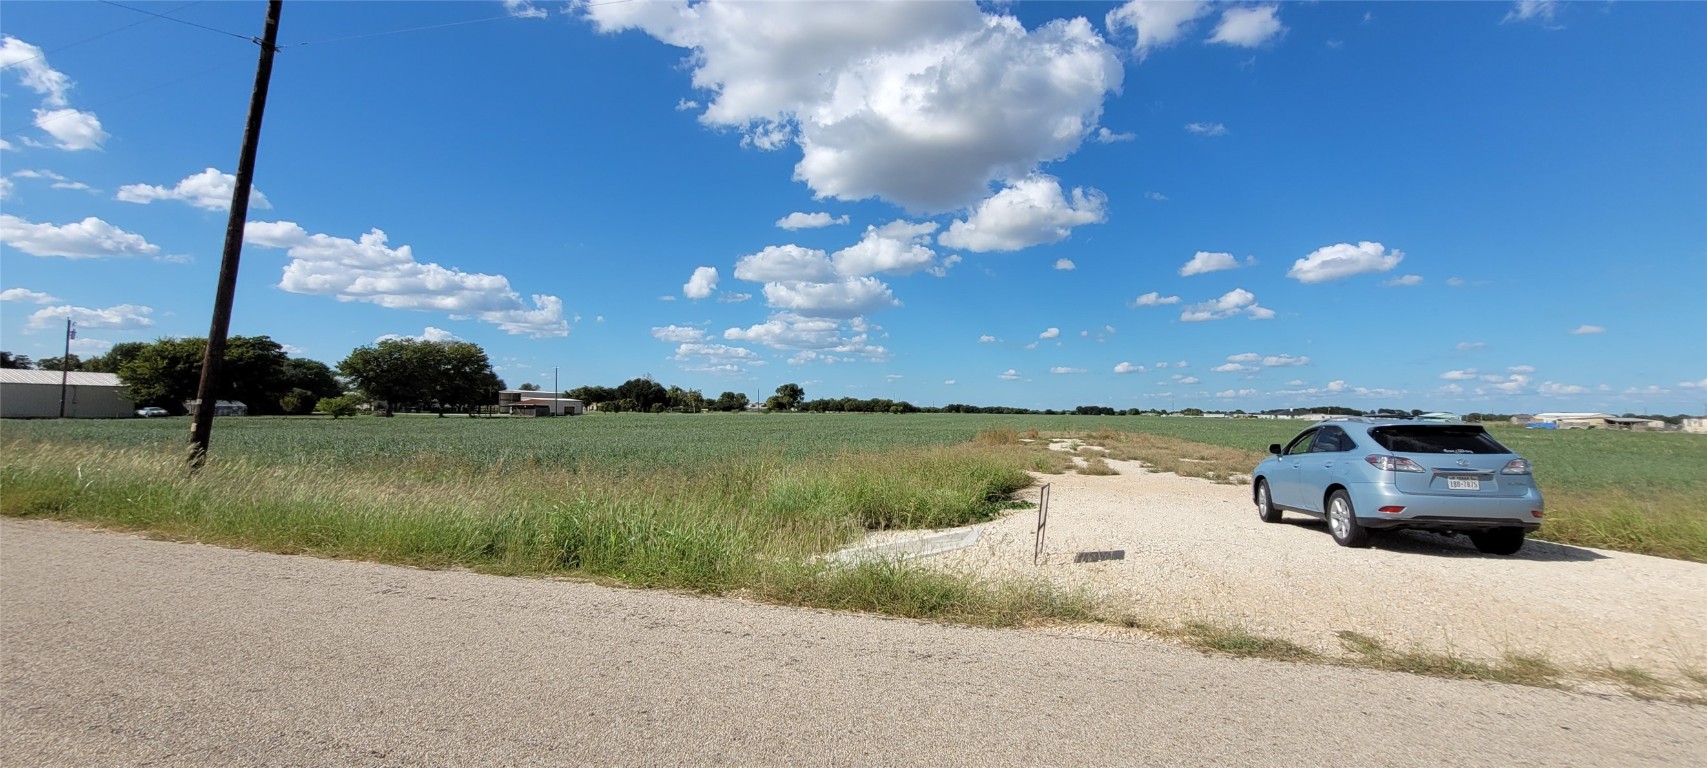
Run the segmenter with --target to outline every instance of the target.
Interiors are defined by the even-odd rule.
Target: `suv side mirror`
[[[1275,444],[1270,444],[1268,448],[1269,453],[1275,455],[1280,455],[1282,452],[1282,446],[1277,443]]]

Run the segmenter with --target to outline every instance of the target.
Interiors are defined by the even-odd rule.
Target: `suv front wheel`
[[[1276,523],[1280,521],[1282,516],[1280,509],[1274,506],[1266,479],[1259,479],[1256,484],[1255,501],[1258,516],[1261,521],[1267,523]]]
[[[1337,489],[1329,498],[1327,508],[1327,519],[1331,533],[1335,541],[1341,546],[1357,548],[1369,546],[1369,531],[1358,523],[1352,503],[1346,491]]]

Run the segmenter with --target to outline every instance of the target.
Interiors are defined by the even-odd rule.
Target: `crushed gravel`
[[[1058,586],[1085,589],[1113,610],[1159,621],[1211,621],[1286,639],[1328,653],[1342,650],[1336,631],[1352,630],[1379,638],[1394,648],[1439,651],[1492,660],[1508,652],[1544,655],[1556,663],[1595,668],[1632,666],[1676,677],[1682,669],[1707,670],[1707,564],[1529,540],[1516,556],[1479,554],[1466,538],[1415,532],[1377,533],[1371,549],[1337,547],[1321,522],[1289,512],[1281,525],[1258,521],[1248,488],[1146,471],[1138,462],[1108,461],[1120,474],[1111,476],[1039,475],[1037,481],[1050,484],[1051,497],[1043,561],[1032,565],[1037,510],[1019,510],[986,525],[973,546],[919,561],[934,566],[988,576],[1042,578]],[[1019,497],[1036,503],[1040,486],[1032,486]]]

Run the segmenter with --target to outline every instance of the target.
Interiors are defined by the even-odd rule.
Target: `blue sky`
[[[602,4],[286,2],[254,186],[232,333],[269,336],[329,365],[386,334],[465,339],[484,346],[507,383],[614,384],[639,374],[705,391],[767,394],[786,381],[803,383],[809,397],[888,397],[928,405],[1262,408],[1330,404],[1480,411],[1592,410],[1701,413],[1707,406],[1707,8],[1707,3],[692,3],[635,1]],[[178,21],[102,3],[13,3],[0,18],[0,347],[37,358],[58,355],[67,314],[80,322],[75,351],[95,355],[113,342],[206,334],[236,157],[265,5],[261,3],[125,3]]]

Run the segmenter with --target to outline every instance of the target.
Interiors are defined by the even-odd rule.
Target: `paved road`
[[[1203,656],[1158,644],[1097,641],[1031,632],[978,630],[551,581],[511,579],[252,553],[78,530],[50,523],[0,520],[0,761],[7,765],[1063,765],[1067,764],[1263,766],[1332,765],[1698,765],[1707,751],[1707,709],[1394,674]]]

